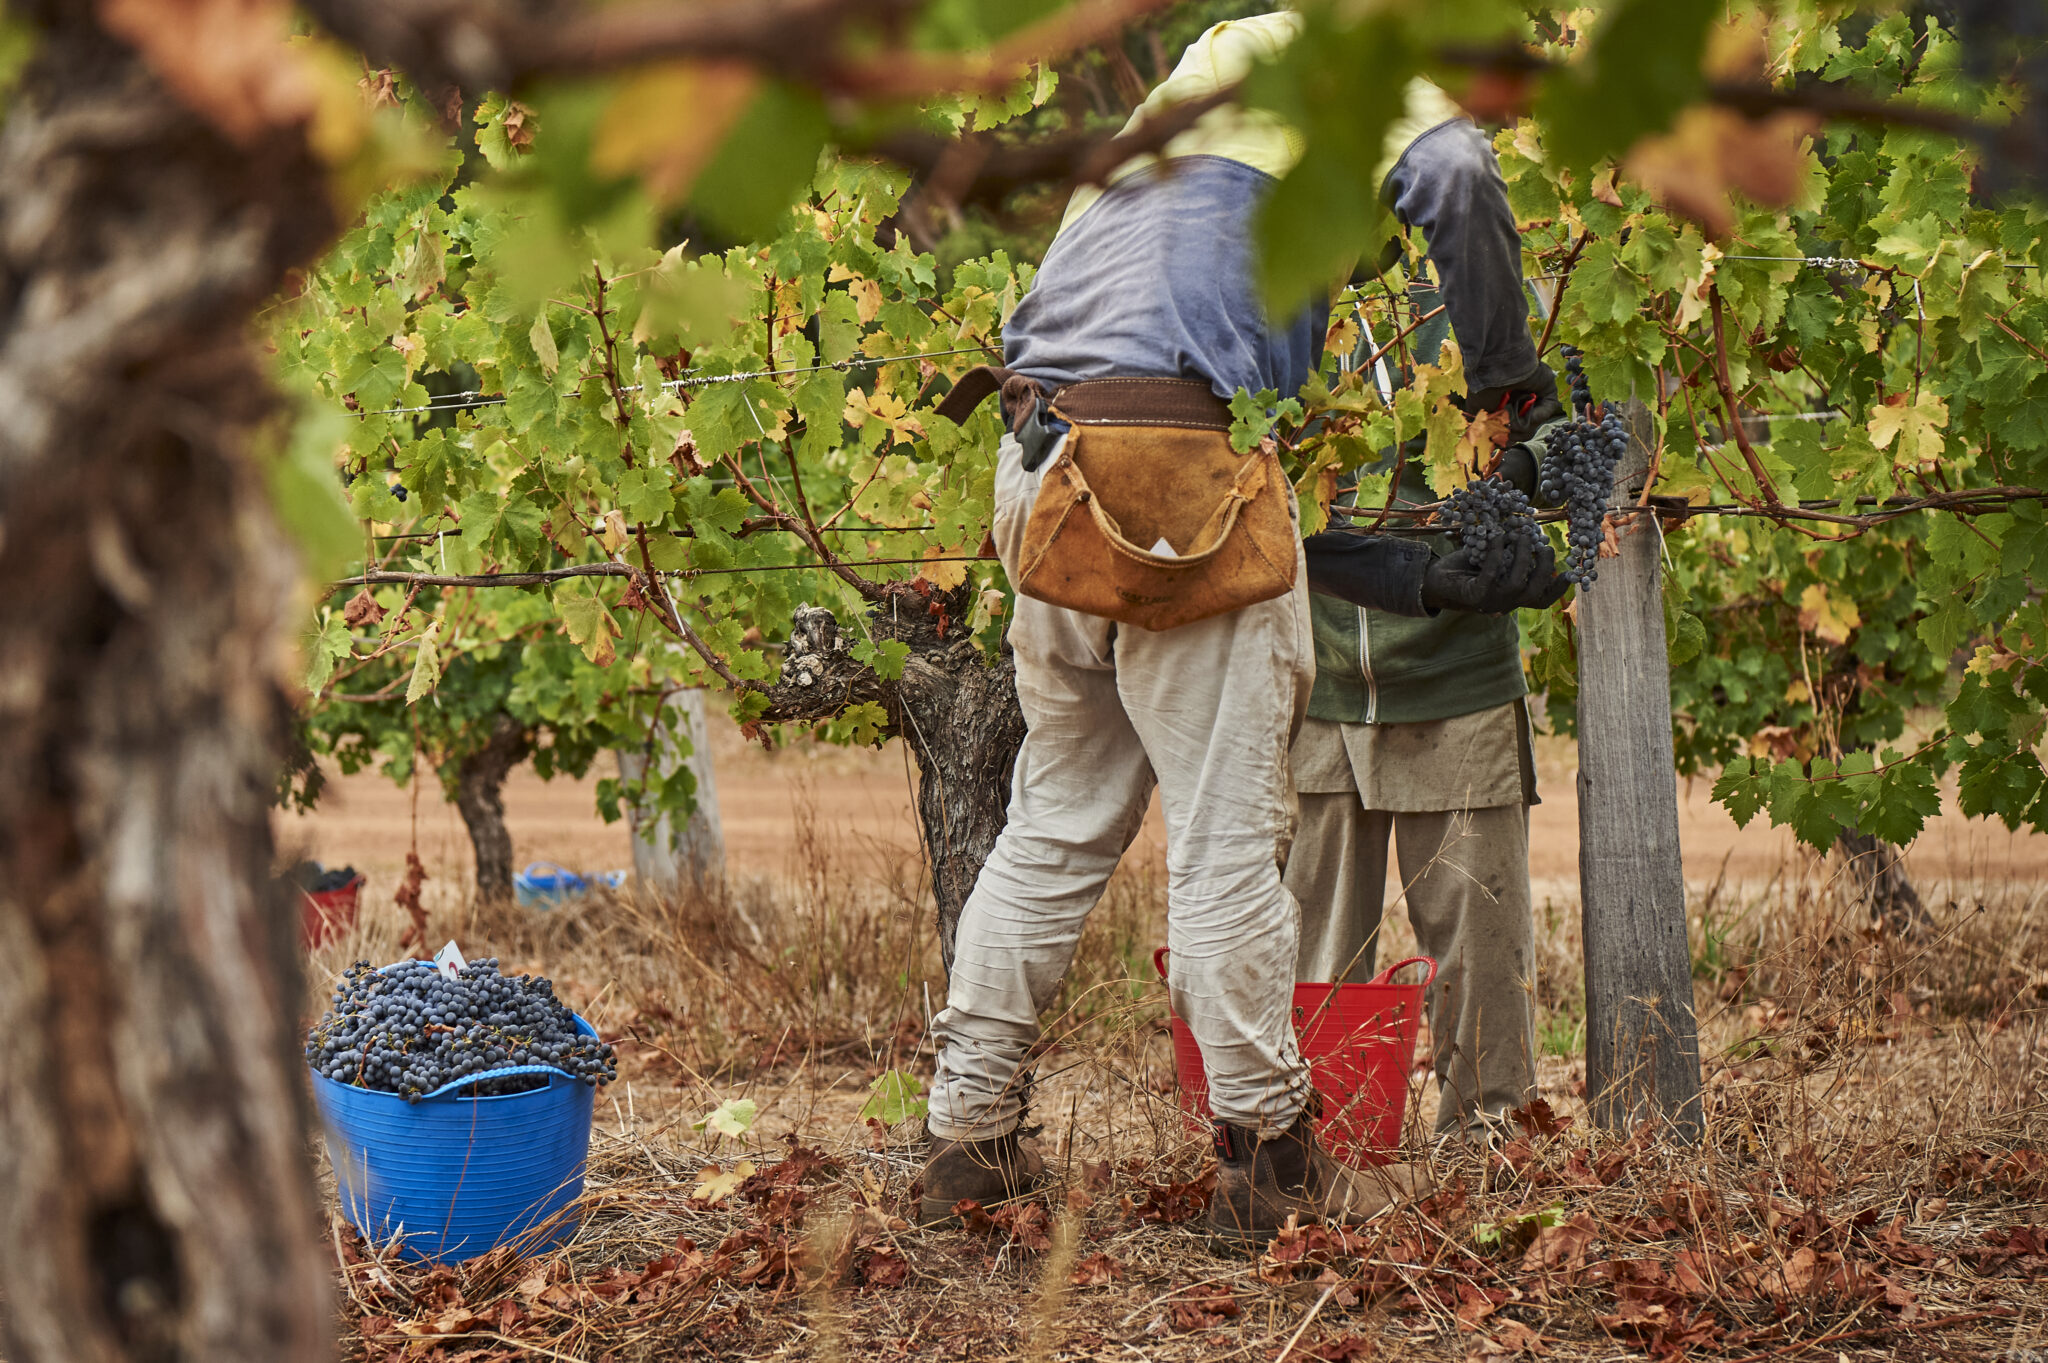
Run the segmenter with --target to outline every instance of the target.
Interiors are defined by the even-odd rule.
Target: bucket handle
[[[1426,988],[1434,981],[1438,973],[1438,963],[1435,958],[1420,955],[1410,957],[1389,966],[1373,978],[1370,983],[1377,985],[1391,984],[1396,973],[1409,965],[1420,964],[1427,966],[1427,975],[1421,982],[1421,987]]]
[[[574,1081],[577,1077],[553,1065],[538,1065],[526,1064],[500,1067],[461,1077],[421,1096],[420,1102],[435,1098],[452,1091],[484,1080],[528,1074],[557,1075]]]
[[[534,861],[526,865],[519,874],[531,878],[537,870],[549,870],[562,877],[580,881],[585,878],[579,874],[571,871],[557,863],[546,861]]]

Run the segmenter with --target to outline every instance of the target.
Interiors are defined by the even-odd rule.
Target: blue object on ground
[[[526,906],[549,907],[602,885],[611,888],[618,888],[625,883],[627,872],[623,870],[579,875],[553,863],[536,861],[515,875],[514,884],[517,902]]]
[[[572,1207],[582,1192],[596,1087],[551,1065],[505,1066],[454,1081],[412,1104],[396,1094],[344,1085],[315,1072],[311,1076],[344,1211],[359,1231],[375,1245],[400,1237],[405,1256],[449,1264],[469,1259],[516,1239],[530,1255],[571,1237],[578,1223]],[[479,1098],[460,1096],[457,1091],[480,1080],[520,1074],[548,1075],[547,1087],[523,1093]],[[575,1017],[578,1032],[597,1037],[588,1021]]]

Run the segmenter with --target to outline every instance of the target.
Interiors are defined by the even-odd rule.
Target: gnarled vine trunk
[[[1897,936],[1919,936],[1931,928],[1933,921],[1905,870],[1901,850],[1877,837],[1846,828],[1838,835],[1836,849],[1842,856],[1861,900],[1868,906],[1872,921],[1881,923]]]
[[[898,639],[912,646],[901,675],[891,682],[852,658],[835,617],[819,607],[798,608],[781,678],[772,695],[767,719],[812,722],[835,717],[852,705],[875,701],[888,713],[891,731],[909,744],[919,772],[917,804],[933,884],[942,961],[950,973],[959,915],[1006,819],[1013,767],[1026,730],[1015,689],[1014,665],[1006,655],[991,664],[963,631],[964,593],[923,595],[907,587],[869,612],[867,626],[877,640]]]
[[[248,317],[333,231],[322,176],[297,129],[233,146],[169,96],[129,50],[96,30],[92,5],[13,5],[12,16],[41,26],[0,135],[0,765],[0,1328],[10,1363],[114,1363],[115,1359],[286,1363],[328,1357],[331,1302],[308,1152],[311,1126],[293,1039],[300,1010],[295,911],[267,889],[272,856],[266,808],[285,733],[279,647],[292,604],[290,559],[244,449],[268,410],[266,379],[245,345]]]
[[[508,712],[497,712],[484,746],[458,763],[456,804],[468,830],[474,854],[477,895],[483,901],[507,900],[513,895],[514,853],[511,837],[504,818],[503,788],[511,770],[529,754],[531,743],[529,731]]]

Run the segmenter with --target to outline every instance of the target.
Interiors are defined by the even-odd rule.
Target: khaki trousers
[[[1356,792],[1300,795],[1300,822],[1285,881],[1303,907],[1298,976],[1305,981],[1366,981],[1375,970],[1390,838],[1419,952],[1437,958],[1440,973],[1427,998],[1434,1067],[1442,1092],[1437,1131],[1453,1130],[1480,1113],[1496,1115],[1527,1102],[1535,1086],[1533,987],[1534,949],[1528,869],[1528,813],[1525,804],[1445,812],[1398,813],[1366,810]]]
[[[1140,826],[1156,782],[1167,836],[1169,991],[1175,1013],[1188,1022],[1203,1052],[1213,1112],[1220,1120],[1255,1129],[1292,1126],[1310,1086],[1290,1020],[1299,910],[1280,877],[1294,825],[1289,748],[1313,682],[1313,649],[1304,572],[1289,595],[1178,628],[1154,632],[1018,596],[1010,633],[1019,699],[1029,729],[1015,764],[1008,820],[962,911],[945,1009],[933,1020],[939,1049],[927,1128],[941,1139],[986,1139],[1016,1127],[1025,1095],[1019,1067],[1040,1034],[1039,1017],[1055,1000],[1087,917]],[[1041,477],[1023,470],[1017,442],[1006,436],[999,447],[993,527],[997,550],[1014,577],[1024,527]]]

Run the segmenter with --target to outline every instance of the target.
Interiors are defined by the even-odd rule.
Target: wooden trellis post
[[[1599,561],[1597,582],[1577,597],[1580,866],[1587,1008],[1587,1086],[1595,1119],[1608,1128],[1628,1129],[1654,1114],[1685,1140],[1701,1134],[1700,1064],[1688,945],[1661,580],[1662,535],[1646,514],[1623,522],[1619,557]],[[1647,471],[1649,417],[1640,403],[1629,404],[1631,441],[1616,474],[1616,500],[1634,501]]]
[[[650,769],[664,777],[683,765],[694,773],[697,807],[680,829],[667,812],[648,820],[629,806],[635,874],[643,888],[672,898],[723,879],[725,856],[716,784],[708,743],[707,706],[703,689],[687,688],[674,692],[667,703],[679,713],[692,751],[681,756],[676,734],[663,728],[653,751],[616,751],[621,778],[632,782],[642,779]]]

